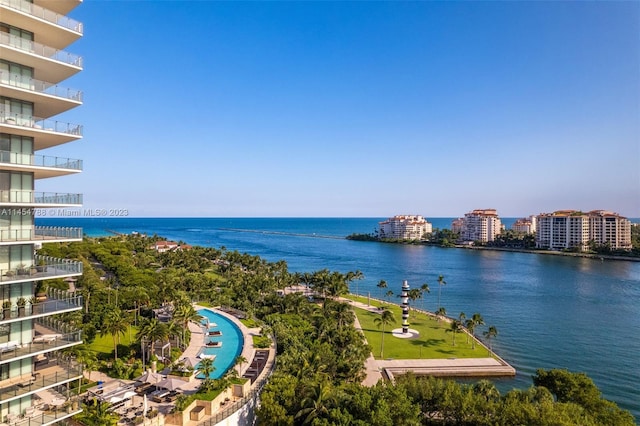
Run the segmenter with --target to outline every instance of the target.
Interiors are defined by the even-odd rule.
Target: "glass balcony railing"
[[[17,267],[0,269],[0,283],[4,284],[15,281],[32,280],[40,280],[75,275],[81,275],[83,271],[83,266],[82,262],[39,255],[35,257],[35,268],[30,265],[21,265]]]
[[[42,167],[82,171],[83,161],[79,159],[72,159],[63,157],[51,156],[47,156],[36,154],[26,154],[8,151],[0,151],[0,163],[4,163],[18,165]]]
[[[83,238],[83,228],[60,227],[40,226],[35,226],[34,228],[12,229],[0,230],[0,242],[29,241],[33,241],[80,240]],[[33,210],[25,209],[24,215],[29,214],[33,215]]]
[[[35,42],[27,39],[4,33],[0,33],[0,45],[16,49],[48,59],[62,63],[82,68],[83,60],[81,56]]]
[[[48,408],[44,411],[35,408],[33,414],[27,414],[25,411],[25,415],[11,419],[10,422],[11,426],[41,426],[54,424],[81,412],[82,411],[79,404],[70,402],[62,407],[56,408]]]
[[[26,378],[5,381],[5,384],[0,384],[0,401],[4,401],[13,398],[19,397],[26,394],[36,392],[41,389],[50,387],[57,384],[76,379],[82,375],[82,369],[80,366],[71,364],[63,365],[58,364],[51,373],[42,375],[36,372],[34,375]]]
[[[6,363],[16,358],[24,357],[39,353],[46,353],[61,347],[82,343],[80,330],[74,332],[65,334],[54,333],[35,337],[33,342],[22,344],[15,341],[11,341],[4,343],[0,343],[0,363]]]
[[[28,319],[29,317],[41,315],[51,315],[83,307],[83,297],[75,293],[52,289],[47,296],[46,300],[40,301],[31,300],[26,302],[24,306],[19,306],[8,300],[3,302],[0,320],[4,321],[15,319]]]
[[[30,115],[11,113],[4,111],[0,111],[0,120],[6,124],[54,132],[80,136],[82,136],[83,129],[81,125],[63,122],[56,120],[40,118]]]
[[[15,191],[0,191],[0,204],[10,203],[33,204],[42,205],[46,204],[59,205],[82,205],[82,194],[57,193],[26,191],[17,190]]]
[[[0,71],[0,84],[11,86],[17,88],[65,99],[82,102],[83,94],[81,91],[75,89],[65,88],[61,86],[16,74],[11,74],[5,71]]]
[[[68,17],[24,0],[0,0],[0,4],[10,8],[15,9],[21,12],[29,14],[35,17],[81,34],[83,33],[83,24]]]

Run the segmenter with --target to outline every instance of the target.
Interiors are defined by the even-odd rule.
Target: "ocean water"
[[[350,233],[372,233],[383,218],[185,218],[53,219],[36,219],[39,225],[66,226],[82,226],[87,235],[105,235],[110,232],[155,234],[194,245],[221,247],[260,256],[270,261],[286,260],[291,272],[310,272],[325,268],[344,272],[361,270],[365,279],[352,283],[352,292],[381,297],[376,284],[382,279],[387,280],[390,290],[399,293],[402,280],[408,280],[411,287],[428,283],[431,289],[424,301],[425,309],[436,310],[438,293],[437,276],[443,275],[447,284],[441,288],[441,300],[449,315],[481,313],[487,326],[492,325],[498,329],[498,337],[492,342],[495,351],[518,370],[515,379],[498,379],[497,384],[502,392],[515,388],[527,388],[532,384],[531,377],[538,368],[563,368],[587,373],[601,389],[604,397],[614,401],[640,419],[640,262],[611,261],[520,253],[485,251],[351,241],[343,238]],[[429,219],[436,228],[449,228],[452,218]]]

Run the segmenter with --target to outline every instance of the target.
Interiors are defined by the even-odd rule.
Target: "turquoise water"
[[[235,360],[241,353],[244,339],[240,330],[232,321],[221,315],[206,309],[197,311],[199,314],[207,318],[210,324],[216,324],[216,326],[210,325],[209,330],[218,330],[222,332],[222,336],[214,336],[206,337],[204,341],[217,341],[222,342],[222,346],[218,347],[206,347],[201,351],[206,355],[216,355],[213,363],[215,370],[209,377],[213,379],[217,379],[221,377],[231,368],[235,365]]]
[[[607,261],[518,253],[456,249],[350,241],[343,238],[350,233],[372,233],[382,218],[167,218],[71,219],[36,219],[38,225],[63,226],[83,226],[87,235],[107,235],[109,230],[124,233],[135,231],[197,245],[219,247],[259,256],[270,261],[285,260],[291,272],[310,272],[326,268],[342,272],[358,270],[363,271],[364,279],[353,283],[350,291],[380,297],[379,280],[387,280],[390,289],[397,294],[404,278],[414,287],[428,282],[432,291],[417,305],[430,310],[436,310],[438,293],[437,276],[443,274],[448,285],[442,287],[441,300],[449,315],[481,313],[486,324],[498,328],[498,337],[493,343],[494,349],[518,370],[516,378],[496,381],[502,392],[515,388],[528,388],[532,383],[531,377],[538,368],[563,368],[587,373],[601,389],[604,397],[629,410],[640,420],[640,399],[638,393],[640,372],[640,262]],[[435,227],[444,228],[450,226],[451,218],[429,219]]]

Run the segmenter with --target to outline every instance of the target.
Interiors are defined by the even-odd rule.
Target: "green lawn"
[[[114,348],[112,335],[108,334],[102,336],[98,333],[95,339],[92,343],[88,345],[88,349],[89,349],[98,353],[101,353],[109,355],[113,352]],[[139,327],[130,326],[128,331],[123,335],[120,336],[119,343],[125,345],[129,345],[136,342],[135,337]]]
[[[455,337],[456,345],[453,347],[453,333],[448,331],[450,323],[444,320],[438,321],[423,313],[411,310],[409,314],[410,329],[419,331],[419,337],[406,339],[393,337],[391,330],[402,327],[402,311],[399,306],[391,304],[384,304],[392,311],[396,320],[395,324],[385,327],[383,359],[421,359],[433,358],[437,359],[448,358],[468,358],[491,357],[489,351],[477,343],[472,350],[471,338],[467,339],[467,333],[457,333]],[[380,354],[382,339],[381,329],[375,324],[374,320],[379,314],[355,307],[355,312],[368,342],[376,359],[380,359]],[[350,295],[346,297],[367,304],[367,298]],[[378,306],[383,303],[375,302],[371,306]]]

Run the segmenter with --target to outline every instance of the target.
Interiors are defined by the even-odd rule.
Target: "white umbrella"
[[[144,418],[148,409],[148,402],[146,393],[143,397],[143,408],[142,417]]]

